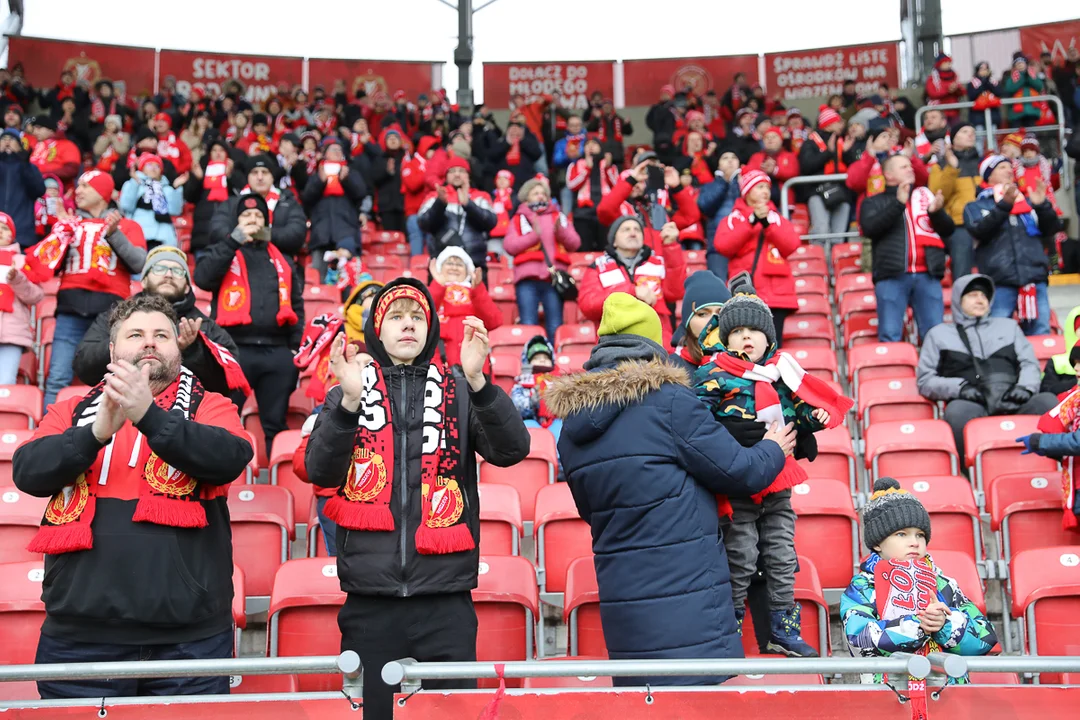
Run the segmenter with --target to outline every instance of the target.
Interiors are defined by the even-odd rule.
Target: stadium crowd
[[[179,95],[171,78],[153,97],[120,98],[108,79],[87,87],[65,72],[53,88],[31,89],[16,68],[0,71],[0,269],[0,384],[15,384],[27,355],[44,347],[30,320],[48,295],[55,295],[55,320],[41,367],[47,416],[14,460],[14,483],[33,496],[53,497],[32,547],[48,555],[40,662],[231,656],[230,564],[211,549],[227,544],[226,486],[290,427],[290,395],[302,387],[311,412],[292,466],[315,487],[319,525],[347,598],[339,618],[344,644],[373,666],[406,655],[428,660],[475,660],[478,514],[476,453],[493,466],[512,466],[529,456],[529,428],[550,430],[581,517],[591,523],[610,657],[737,657],[746,601],[762,648],[794,657],[818,654],[801,636],[792,492],[818,454],[815,434],[841,426],[853,402],[780,349],[805,347],[801,260],[808,235],[832,247],[855,227],[862,246],[850,267],[873,290],[861,339],[918,344],[917,392],[943,408],[961,460],[967,423],[986,415],[1047,413],[1076,384],[1075,315],[1064,326],[1070,345],[1042,371],[1028,337],[1052,334],[1048,277],[1067,247],[1059,196],[1063,152],[1080,160],[1080,132],[1063,148],[1039,129],[1080,119],[1080,60],[1074,47],[1062,64],[1018,55],[1000,79],[982,62],[966,84],[943,55],[927,81],[920,127],[914,103],[887,86],[864,98],[847,85],[807,118],[739,75],[727,92],[694,93],[662,86],[642,132],[598,94],[583,115],[566,111],[555,97],[514,97],[506,127],[482,104],[466,114],[440,90],[418,95],[296,89],[255,107],[236,82],[219,97]],[[931,521],[917,498],[881,478],[864,510],[863,540],[871,554],[843,596],[844,627],[853,652],[867,656],[916,649],[931,640],[948,651],[983,655],[996,644],[995,630],[955,582],[936,568],[939,602],[910,618],[880,617],[873,601],[876,563],[926,555]],[[42,682],[42,697],[224,692],[221,678],[133,684]],[[139,575],[128,604],[106,603],[109,565]],[[370,679],[364,694],[372,718],[389,706],[390,688]],[[655,614],[694,616],[678,633],[645,632]],[[508,362],[491,341],[497,328],[524,325]],[[251,449],[236,410],[256,407],[263,435]],[[655,469],[656,488],[631,492],[624,485],[644,464]],[[1046,103],[1000,104],[1048,93],[1061,97],[1067,117],[1057,119]],[[634,579],[638,560],[670,569],[646,587]],[[589,351],[568,357],[562,350],[568,328],[588,338]],[[627,537],[651,527],[652,556],[643,561]],[[722,537],[709,580],[688,577]],[[649,509],[693,478],[667,517]],[[1034,452],[1067,452],[1033,434],[1025,440]],[[837,179],[783,188],[788,179],[820,175]],[[88,394],[57,397],[77,378]],[[689,614],[680,599],[691,593],[702,603]],[[969,100],[971,112],[933,106]],[[161,526],[190,529],[179,543]]]

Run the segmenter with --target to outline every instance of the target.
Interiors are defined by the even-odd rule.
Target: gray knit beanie
[[[745,327],[761,331],[766,337],[770,348],[776,344],[776,332],[772,314],[770,308],[756,293],[748,274],[744,272],[734,277],[728,285],[733,297],[725,302],[718,316],[719,341],[726,345],[729,335],[738,328]]]
[[[872,495],[862,512],[863,522],[863,538],[866,545],[871,550],[890,535],[900,530],[911,527],[920,529],[924,532],[928,543],[932,534],[929,515],[922,503],[915,497],[902,488],[896,480],[890,477],[883,477],[875,481]]]
[[[645,233],[645,227],[641,219],[635,215],[623,215],[616,219],[609,228],[607,237],[608,245],[613,245],[618,229],[626,222],[633,222],[637,224],[641,230],[643,237]]]

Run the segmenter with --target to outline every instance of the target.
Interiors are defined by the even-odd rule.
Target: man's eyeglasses
[[[158,277],[162,277],[168,274],[176,278],[186,278],[187,272],[187,268],[177,266],[160,264],[160,263],[153,266],[149,271],[151,275]]]

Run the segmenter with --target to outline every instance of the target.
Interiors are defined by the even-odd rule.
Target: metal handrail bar
[[[790,219],[790,205],[788,201],[789,190],[791,186],[796,185],[816,184],[824,182],[834,182],[845,183],[847,178],[847,173],[839,173],[830,175],[811,175],[797,176],[784,182],[781,188],[781,204],[780,211],[782,216],[786,219]]]

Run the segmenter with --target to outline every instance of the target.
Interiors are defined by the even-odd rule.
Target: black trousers
[[[287,416],[289,396],[296,389],[298,376],[291,351],[285,345],[238,345],[238,360],[245,375],[254,392],[265,437],[266,451],[269,456],[274,438],[278,433],[287,429]]]
[[[587,216],[575,213],[573,217],[574,228],[578,233],[581,240],[580,251],[585,252],[602,251],[606,246],[606,237],[594,211]]]
[[[364,671],[363,710],[365,720],[393,720],[393,695],[400,687],[386,685],[381,678],[382,667],[388,662],[408,657],[423,662],[476,662],[477,619],[470,592],[466,592],[416,596],[407,598],[349,595],[339,614],[339,625],[342,635],[341,651],[352,650],[359,654]],[[471,689],[476,687],[476,680],[423,681],[426,689]]]
[[[380,222],[382,229],[387,231],[406,232],[406,227],[405,218],[403,209],[402,210],[386,211],[380,212]]]

